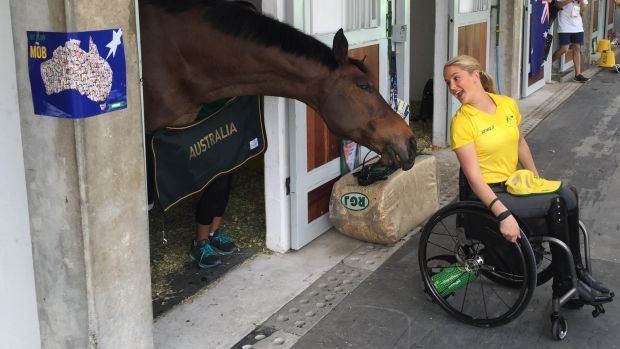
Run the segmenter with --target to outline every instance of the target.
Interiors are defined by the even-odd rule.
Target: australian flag
[[[530,20],[530,76],[534,77],[539,75],[541,67],[545,59],[544,55],[546,39],[547,37],[550,24],[549,20],[550,8],[550,0],[531,0],[531,4],[532,10]]]

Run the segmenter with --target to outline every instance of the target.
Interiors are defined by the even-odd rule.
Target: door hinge
[[[285,181],[286,195],[290,195],[290,177],[287,177]]]
[[[399,25],[395,27],[393,32],[392,37],[393,42],[398,43],[403,43],[407,41],[408,28],[406,24],[404,25]]]

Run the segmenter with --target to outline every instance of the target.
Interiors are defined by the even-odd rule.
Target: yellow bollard
[[[608,50],[601,53],[601,58],[599,63],[599,67],[608,68],[616,67],[615,66],[615,52],[613,51]]]
[[[597,52],[601,52],[608,51],[611,49],[611,45],[610,40],[604,39],[602,39],[598,41],[598,43]]]

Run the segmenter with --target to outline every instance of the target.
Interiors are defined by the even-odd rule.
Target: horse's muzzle
[[[405,146],[397,146],[393,144],[387,145],[382,154],[381,161],[384,166],[399,167],[405,171],[411,169],[415,163],[415,159],[417,151],[417,144],[414,138],[411,138]]]
[[[417,151],[417,143],[414,138],[411,138],[408,143],[407,151],[407,155],[409,156],[405,157],[407,158],[401,157],[401,168],[405,171],[411,169],[415,163],[415,159]]]

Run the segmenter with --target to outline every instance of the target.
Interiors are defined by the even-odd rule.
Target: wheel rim
[[[509,244],[498,232],[497,220],[482,206],[461,202],[447,206],[435,214],[424,227],[421,237],[419,249],[419,264],[426,290],[445,311],[461,321],[478,326],[495,326],[507,323],[519,315],[526,307],[532,295],[536,282],[534,259],[531,248],[526,239],[522,238],[519,243],[512,245],[521,270],[528,270],[526,282],[518,282],[518,288],[508,287],[497,283],[489,277],[489,272],[513,279],[523,276],[499,270],[490,260],[491,247],[503,243]],[[463,274],[469,273],[463,286],[448,294],[444,285],[436,285],[438,277],[433,282],[433,276],[444,271],[451,272],[455,267],[436,255],[454,255]],[[482,223],[475,234],[465,234],[464,220]],[[467,228],[471,232],[473,228]]]

